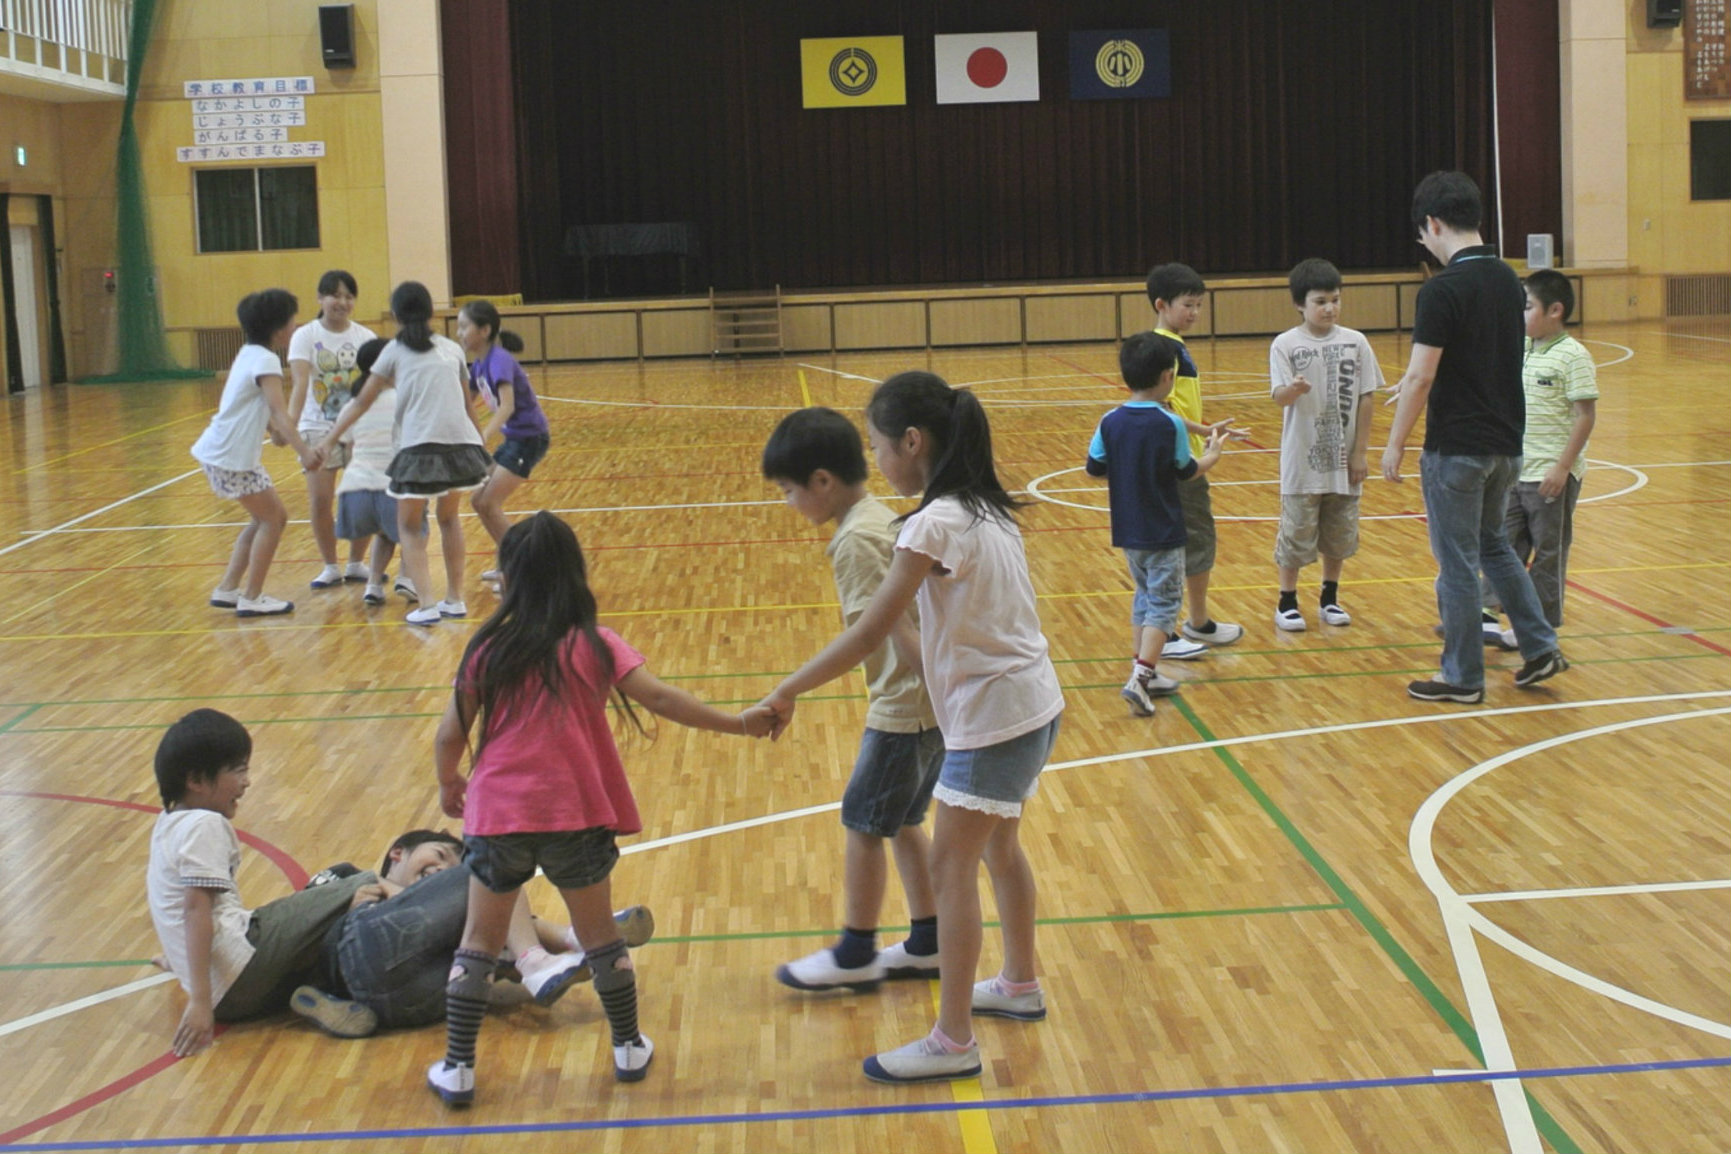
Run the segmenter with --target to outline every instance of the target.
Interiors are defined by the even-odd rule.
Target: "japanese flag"
[[[1039,101],[1037,32],[1005,32],[935,36],[936,98],[938,104],[1029,101]]]

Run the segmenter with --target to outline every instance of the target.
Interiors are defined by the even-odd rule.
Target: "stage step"
[[[781,315],[781,293],[778,285],[773,292],[716,293],[712,288],[710,296],[713,338],[712,355],[781,355],[783,351]]]

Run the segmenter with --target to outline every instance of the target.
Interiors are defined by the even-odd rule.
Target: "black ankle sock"
[[[867,965],[877,956],[876,928],[864,930],[845,926],[842,933],[832,950],[837,965],[845,969],[854,969]]]
[[[937,924],[936,914],[928,917],[913,919],[905,945],[907,952],[915,956],[930,956],[938,953]]]
[[[1334,581],[1323,581],[1321,585],[1321,592],[1319,602],[1321,606],[1328,606],[1337,604],[1339,583]]]
[[[1192,624],[1189,627],[1191,631],[1208,635],[1213,634],[1216,630],[1216,624],[1211,617],[1207,622],[1200,626]]]
[[[1298,610],[1297,591],[1289,591],[1281,590],[1279,596],[1278,612],[1284,612]]]

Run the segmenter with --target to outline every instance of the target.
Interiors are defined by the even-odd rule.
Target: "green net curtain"
[[[151,245],[142,164],[134,117],[141,77],[160,0],[134,0],[129,38],[126,92],[117,150],[117,338],[118,362],[114,373],[84,379],[89,382],[108,382],[200,378],[210,374],[181,368],[167,348]]]

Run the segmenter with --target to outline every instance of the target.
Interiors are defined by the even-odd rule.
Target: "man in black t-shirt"
[[[1415,189],[1412,211],[1419,242],[1445,267],[1418,291],[1409,368],[1392,390],[1397,408],[1381,465],[1385,480],[1398,483],[1406,442],[1423,410],[1427,427],[1419,464],[1432,552],[1439,566],[1436,591],[1444,641],[1440,676],[1408,684],[1409,696],[1423,700],[1472,704],[1484,701],[1484,671],[1478,575],[1481,569],[1509,615],[1525,663],[1513,679],[1517,687],[1528,688],[1568,668],[1526,571],[1507,539],[1504,523],[1508,491],[1519,475],[1525,417],[1522,381],[1524,295],[1520,279],[1480,237],[1481,203],[1477,185],[1462,172],[1434,172]]]

